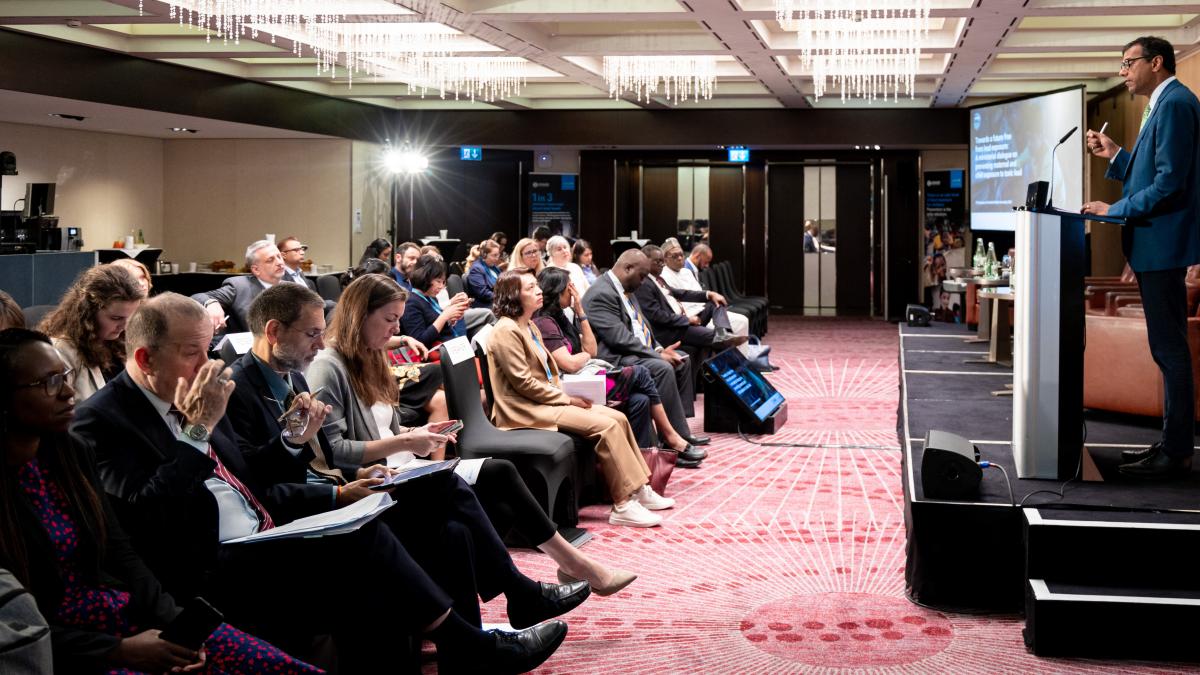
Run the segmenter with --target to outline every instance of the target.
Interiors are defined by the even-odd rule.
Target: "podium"
[[[1125,218],[1100,217],[1048,208],[1037,211],[1016,211],[1016,251],[1014,279],[1015,302],[1014,369],[1013,451],[1018,477],[1066,480],[1074,476],[1079,467],[1083,441],[1083,363],[1085,316],[1083,280],[1086,272],[1085,220],[1124,224]]]

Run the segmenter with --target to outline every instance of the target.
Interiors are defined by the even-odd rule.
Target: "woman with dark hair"
[[[393,333],[409,299],[406,292],[388,279],[368,275],[355,281],[344,291],[326,336],[329,347],[319,354],[306,374],[311,387],[325,389],[317,397],[332,408],[323,426],[337,462],[344,465],[366,465],[384,461],[393,468],[417,461],[417,457],[442,456],[447,437],[433,432],[430,426],[405,428],[395,407],[397,383],[389,369],[385,353],[388,339]],[[557,533],[557,526],[546,516],[510,462],[496,459],[460,461],[458,472],[472,487],[497,531],[502,535],[513,528],[559,564],[561,578],[588,580],[597,595],[613,594],[637,578],[630,573],[607,569],[582,554]]]
[[[361,257],[359,263],[360,266],[369,259],[374,258],[382,261],[390,266],[391,262],[392,249],[392,245],[386,238],[377,238],[368,244]]]
[[[678,466],[692,468],[699,466],[700,460],[692,447],[671,426],[652,376],[643,365],[619,367],[595,359],[597,342],[582,305],[581,295],[570,280],[564,269],[547,267],[538,278],[543,300],[542,306],[532,320],[542,335],[544,347],[562,373],[594,373],[603,370],[608,380],[606,404],[625,413],[641,448],[648,448],[654,445],[651,423],[657,428],[665,447],[680,454],[676,462]],[[573,317],[568,317],[564,309],[573,309]]]
[[[74,416],[75,399],[70,370],[44,334],[22,329],[0,330],[0,416],[6,429],[0,440],[3,459],[0,468],[0,565],[12,571],[34,596],[41,612],[50,621],[56,673],[161,673],[183,669],[208,673],[314,673],[320,670],[296,660],[267,643],[222,623],[198,652],[160,638],[160,633],[181,611],[137,555],[117,521],[104,494],[92,488],[98,483],[89,449],[76,444],[66,432]]]
[[[376,274],[389,275],[391,268],[387,263],[377,258],[365,258],[358,266],[347,270],[340,278],[340,282],[343,289],[347,286],[355,279],[365,274]]]
[[[430,349],[447,340],[466,335],[466,324],[462,319],[470,304],[470,300],[466,293],[458,293],[444,308],[436,297],[445,288],[447,268],[442,258],[430,255],[422,255],[407,278],[412,285],[414,297],[407,303],[402,322],[402,332],[416,339]]]
[[[493,297],[492,289],[501,272],[499,266],[501,262],[500,255],[502,248],[499,243],[492,240],[486,240],[479,245],[479,255],[470,265],[466,281],[467,294],[474,299],[473,307],[491,309]]]
[[[588,400],[566,394],[561,387],[557,365],[546,350],[543,337],[531,317],[543,307],[542,292],[534,275],[528,269],[514,269],[505,272],[496,283],[493,311],[498,319],[487,342],[488,364],[493,391],[492,421],[500,429],[534,428],[575,433],[593,441],[613,505],[609,520],[610,524],[652,528],[662,522],[662,517],[652,511],[672,508],[675,500],[658,495],[649,484],[651,474],[627,419],[623,414],[605,406],[592,406]]]
[[[572,260],[578,266],[589,283],[594,283],[599,275],[597,269],[593,263],[593,253],[592,248],[589,242],[583,239],[578,239],[573,246],[572,251]]]
[[[25,319],[24,314],[19,306],[8,293],[0,289],[0,330],[8,328],[25,328]]]
[[[134,277],[125,267],[109,264],[86,269],[66,292],[57,307],[40,322],[39,329],[52,337],[54,345],[74,372],[73,387],[78,401],[86,400],[123,368],[125,356],[124,331],[126,322],[146,296]]]

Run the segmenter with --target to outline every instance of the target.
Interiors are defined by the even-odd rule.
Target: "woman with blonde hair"
[[[514,246],[510,262],[509,269],[527,268],[536,276],[545,266],[542,259],[541,250],[536,240],[532,238],[523,238]]]
[[[124,366],[125,354],[124,333],[126,322],[146,296],[135,278],[124,266],[109,264],[86,269],[66,292],[57,307],[40,322],[38,329],[51,337],[53,343],[73,372],[73,383],[77,401],[82,402],[106,384],[107,378],[117,374]]]
[[[111,264],[127,269],[133,276],[135,280],[142,289],[145,297],[149,297],[152,287],[152,280],[148,267],[135,259],[126,257],[114,261]]]
[[[675,500],[658,495],[649,484],[651,473],[640,451],[633,431],[625,415],[603,405],[603,400],[594,406],[586,399],[569,395],[562,390],[558,366],[547,351],[541,333],[531,319],[543,306],[542,292],[535,276],[529,270],[517,268],[505,272],[496,283],[493,311],[498,318],[487,343],[488,365],[493,391],[493,422],[500,429],[534,428],[578,434],[596,443],[596,454],[603,471],[613,505],[609,520],[610,524],[652,528],[662,522],[662,517],[652,512],[673,507]]]

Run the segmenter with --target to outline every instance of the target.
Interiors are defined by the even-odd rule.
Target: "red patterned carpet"
[[[957,615],[923,609],[906,601],[903,591],[904,533],[899,450],[895,433],[898,396],[897,328],[892,324],[870,320],[771,318],[772,362],[782,367],[770,379],[789,399],[790,419],[784,432],[766,440],[824,447],[762,448],[725,434],[715,436],[703,469],[676,471],[666,493],[679,501],[660,528],[641,530],[608,526],[607,507],[589,507],[580,520],[595,536],[583,550],[605,563],[641,574],[628,590],[608,598],[594,597],[570,615],[568,640],[538,673],[769,673],[863,671],[884,673],[1185,672],[1141,664],[1035,658],[1023,649],[1021,617]],[[536,579],[553,580],[554,565],[539,552],[516,551],[518,565]],[[485,608],[485,621],[504,621],[502,601]],[[703,429],[698,416],[692,429]]]

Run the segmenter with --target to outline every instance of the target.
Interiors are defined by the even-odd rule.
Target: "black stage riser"
[[[1200,624],[1200,605],[1177,600],[1146,598],[1142,600],[1096,598],[1092,600],[1036,599],[1032,583],[1027,587],[1025,643],[1036,656],[1138,659],[1161,661],[1195,661],[1200,655],[1196,640],[1196,626]]]

